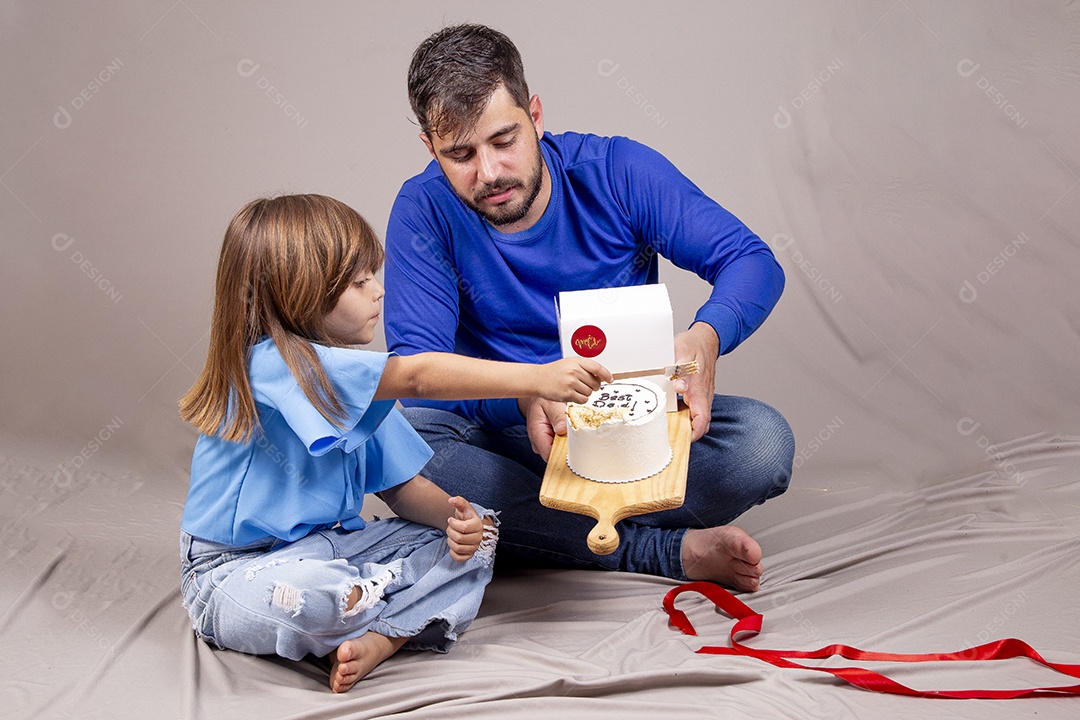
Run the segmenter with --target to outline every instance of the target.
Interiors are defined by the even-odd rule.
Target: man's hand
[[[549,457],[555,435],[566,435],[566,423],[565,404],[546,400],[542,398],[528,398],[519,400],[519,407],[526,419],[527,431],[533,451],[540,455],[546,463]]]
[[[711,421],[712,402],[715,391],[715,367],[719,352],[719,341],[715,331],[711,326],[703,322],[695,322],[689,329],[675,336],[675,355],[676,363],[683,363],[696,360],[700,368],[697,374],[678,378],[672,382],[677,392],[681,392],[691,414],[692,441],[698,440],[708,431]]]

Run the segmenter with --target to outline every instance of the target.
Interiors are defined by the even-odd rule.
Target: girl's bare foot
[[[682,558],[684,571],[690,580],[709,580],[738,590],[750,592],[758,590],[763,569],[761,563],[762,553],[759,545],[742,529],[732,526],[722,526],[710,528],[688,530],[683,537]]]
[[[357,682],[373,670],[376,666],[399,650],[409,638],[392,638],[370,631],[359,637],[343,642],[332,656],[332,665],[329,682],[331,690],[336,693],[346,692]]]

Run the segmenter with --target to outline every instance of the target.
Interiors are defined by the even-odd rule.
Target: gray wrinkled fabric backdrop
[[[521,48],[531,89],[543,99],[547,129],[627,135],[656,148],[771,245],[788,276],[785,294],[764,327],[717,366],[717,390],[767,400],[789,417],[799,446],[792,492],[747,516],[776,569],[771,607],[794,612],[788,645],[876,638],[873,612],[851,638],[830,624],[836,598],[793,608],[783,578],[829,576],[829,552],[848,564],[862,520],[919,512],[912,542],[934,543],[933,524],[997,514],[1001,530],[961,550],[930,554],[930,565],[970,553],[986,568],[1027,556],[1011,579],[1048,558],[1041,592],[1006,582],[960,630],[965,584],[955,588],[954,645],[992,629],[1061,641],[1058,655],[1080,642],[1075,601],[1080,431],[1080,239],[1080,4],[1057,2],[580,3],[273,3],[157,0],[143,3],[8,2],[0,6],[0,204],[3,380],[0,384],[0,632],[6,688],[18,710],[112,717],[106,707],[151,708],[159,697],[185,717],[306,709],[328,701],[290,667],[216,653],[190,642],[175,593],[175,539],[195,434],[177,418],[176,400],[193,382],[204,358],[217,252],[229,217],[252,196],[285,192],[320,192],[352,204],[382,233],[397,188],[429,160],[409,111],[403,76],[414,45],[443,24],[474,19],[504,30]],[[526,575],[492,587],[491,618],[509,612],[505,633],[517,634],[515,600],[546,589],[566,602],[537,633],[558,648],[618,618],[597,610],[590,630],[564,625],[583,592],[639,600],[647,632],[630,620],[619,632],[667,647],[675,641],[654,611],[668,583],[650,579],[566,573]],[[879,715],[865,692],[784,678],[781,698],[828,691],[835,701],[760,702],[758,716]],[[484,663],[513,677],[514,659],[485,655],[481,621],[476,646],[464,645],[454,666],[411,657],[391,667],[433,678],[450,666],[467,676]],[[678,326],[685,326],[708,291],[700,279],[664,264]],[[270,667],[281,676],[279,705],[260,706],[239,690]],[[527,714],[534,704],[477,706],[442,696],[445,680],[428,694],[471,713]],[[624,708],[623,715],[673,703],[660,682]],[[944,650],[914,626],[902,650]],[[554,684],[507,697],[587,696]],[[886,607],[897,598],[889,583],[877,587]],[[1021,604],[1032,624],[1007,623]],[[608,653],[604,674],[627,669]],[[1020,529],[1026,521],[1039,522],[1045,537]],[[207,657],[237,675],[206,669]],[[931,703],[904,713],[944,712]],[[749,664],[746,678],[772,677]],[[979,572],[965,586],[978,596]],[[800,563],[824,563],[801,576]]]

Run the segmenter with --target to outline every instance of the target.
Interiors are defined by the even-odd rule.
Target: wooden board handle
[[[605,519],[599,519],[596,525],[590,532],[587,539],[587,543],[591,551],[598,555],[608,555],[616,550],[620,542],[619,536],[610,517]]]

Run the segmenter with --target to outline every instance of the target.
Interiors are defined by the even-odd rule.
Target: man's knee
[[[759,440],[765,459],[765,475],[770,485],[767,497],[774,497],[786,491],[791,479],[795,449],[795,439],[789,423],[777,410],[761,402],[757,413]]]
[[[789,423],[775,408],[763,402],[747,398],[739,398],[733,409],[729,406],[726,412],[734,416],[739,430],[738,453],[742,456],[740,466],[750,471],[762,490],[765,498],[777,496],[786,490],[790,481],[795,450],[795,439]],[[718,407],[714,403],[714,412]]]
[[[455,413],[442,409],[416,406],[402,408],[402,414],[414,429],[428,442],[440,439],[467,441],[468,432],[476,427],[467,419]]]

